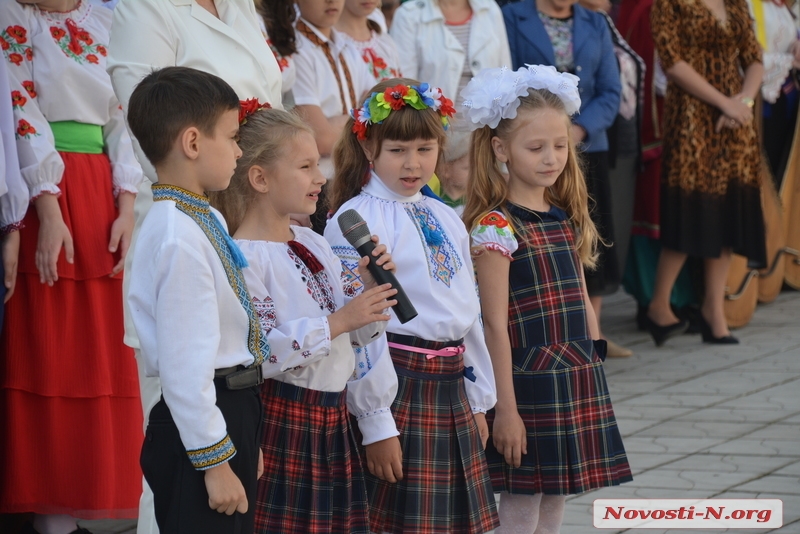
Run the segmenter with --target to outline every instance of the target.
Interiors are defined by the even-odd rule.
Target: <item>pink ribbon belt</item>
[[[388,347],[416,353],[426,354],[426,358],[430,360],[438,356],[442,357],[457,356],[464,353],[465,349],[464,345],[460,345],[456,347],[448,347],[437,350],[426,349],[392,342],[388,342]]]

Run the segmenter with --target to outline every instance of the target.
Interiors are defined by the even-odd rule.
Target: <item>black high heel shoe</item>
[[[728,336],[716,337],[713,335],[713,331],[709,323],[700,314],[700,324],[702,339],[703,343],[718,344],[727,344],[725,345],[739,344],[739,339],[729,334]]]
[[[644,319],[647,329],[657,346],[662,346],[667,339],[683,334],[689,326],[689,322],[685,320],[680,320],[676,323],[664,326],[659,325],[652,320],[646,313]]]

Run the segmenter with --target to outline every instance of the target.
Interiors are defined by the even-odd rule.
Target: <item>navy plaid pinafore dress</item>
[[[489,440],[486,454],[495,491],[523,494],[539,493],[560,495],[577,494],[601,487],[615,485],[633,480],[614,414],[601,360],[589,333],[581,282],[581,266],[575,248],[575,236],[565,212],[555,207],[546,213],[532,211],[509,203],[507,209],[515,228],[518,247],[512,256],[509,277],[509,335],[512,351],[513,378],[518,410],[527,430],[528,446],[519,468],[510,467]],[[491,429],[494,413],[488,414]]]

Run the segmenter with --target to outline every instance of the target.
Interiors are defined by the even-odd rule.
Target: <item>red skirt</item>
[[[65,166],[59,202],[65,222],[74,240],[75,264],[67,264],[61,255],[58,266],[59,279],[52,288],[40,283],[34,261],[39,225],[34,207],[29,208],[21,231],[20,266],[15,295],[6,306],[5,323],[0,341],[0,513],[66,514],[87,519],[137,517],[142,475],[137,461],[143,437],[137,371],[132,349],[123,345],[122,279],[108,277],[118,257],[107,251],[111,225],[116,216],[109,159],[104,155],[61,153]]]

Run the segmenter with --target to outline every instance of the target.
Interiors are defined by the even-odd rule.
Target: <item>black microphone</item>
[[[368,268],[375,281],[380,285],[389,284],[398,292],[392,298],[398,302],[392,308],[399,321],[404,324],[419,315],[393,273],[376,264],[377,258],[371,254],[377,245],[371,240],[371,233],[365,221],[355,210],[351,209],[345,211],[338,216],[338,223],[344,237],[357,251],[361,257],[365,256],[369,258]]]

